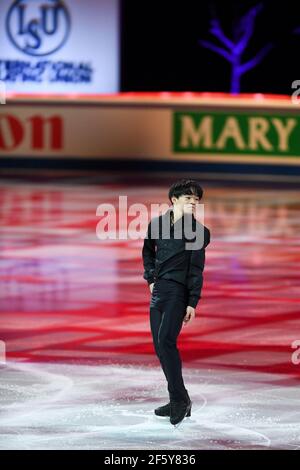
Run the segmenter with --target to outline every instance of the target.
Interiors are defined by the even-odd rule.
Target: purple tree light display
[[[273,47],[273,43],[270,43],[265,46],[251,59],[244,63],[242,63],[242,56],[250,40],[254,33],[256,18],[264,6],[260,4],[250,9],[238,22],[233,30],[234,40],[229,39],[225,34],[217,18],[213,18],[211,21],[211,26],[209,31],[215,38],[219,40],[222,46],[218,46],[209,41],[201,40],[199,42],[202,46],[220,55],[230,62],[232,67],[231,78],[231,93],[236,94],[240,93],[240,86],[241,78],[245,73],[254,68],[260,63]]]

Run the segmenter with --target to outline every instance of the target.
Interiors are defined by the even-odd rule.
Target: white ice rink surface
[[[227,369],[208,369],[199,370],[184,368],[185,383],[193,402],[192,416],[184,420],[178,428],[173,427],[167,418],[157,418],[153,412],[154,408],[168,401],[165,381],[160,369],[147,366],[101,365],[95,366],[83,365],[10,363],[0,366],[0,449],[9,449],[163,449],[296,449],[300,449],[300,398],[299,383],[283,375],[242,372],[234,372]]]

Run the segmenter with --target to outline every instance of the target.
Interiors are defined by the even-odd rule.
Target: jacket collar
[[[163,217],[168,218],[169,216],[170,220],[170,224],[173,225],[174,225],[173,221],[174,215],[173,206],[171,206],[163,215]],[[185,214],[182,214],[184,215],[174,223],[176,223],[180,221],[182,222],[184,219]],[[196,218],[195,220],[194,214],[192,214],[193,225],[196,221]]]

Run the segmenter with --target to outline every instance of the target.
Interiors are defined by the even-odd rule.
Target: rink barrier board
[[[25,167],[35,162],[37,167],[47,167],[53,158],[52,167],[105,168],[120,169],[130,165],[130,161],[140,162],[145,170],[171,171],[204,171],[283,175],[298,175],[300,165],[300,108],[288,97],[266,97],[259,95],[235,97],[202,94],[178,93],[156,93],[152,94],[125,94],[113,96],[57,97],[10,97],[0,109],[2,125],[0,129],[0,167]],[[188,123],[185,137],[180,140],[186,143],[196,142],[196,147],[180,148],[176,119],[182,116]],[[251,122],[250,127],[255,135],[246,135],[246,122]],[[210,148],[209,143],[214,139],[214,147]],[[249,140],[252,148],[245,148]],[[140,166],[132,164],[132,171]],[[228,146],[222,149],[221,141]],[[264,134],[260,128],[268,129]],[[219,135],[214,135],[216,129]]]

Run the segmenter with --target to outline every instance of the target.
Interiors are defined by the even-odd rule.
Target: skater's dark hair
[[[172,201],[172,197],[174,197],[178,198],[183,195],[196,195],[200,201],[203,195],[203,190],[201,186],[198,181],[191,179],[181,179],[173,184],[170,188],[169,191],[169,199],[171,203]]]

